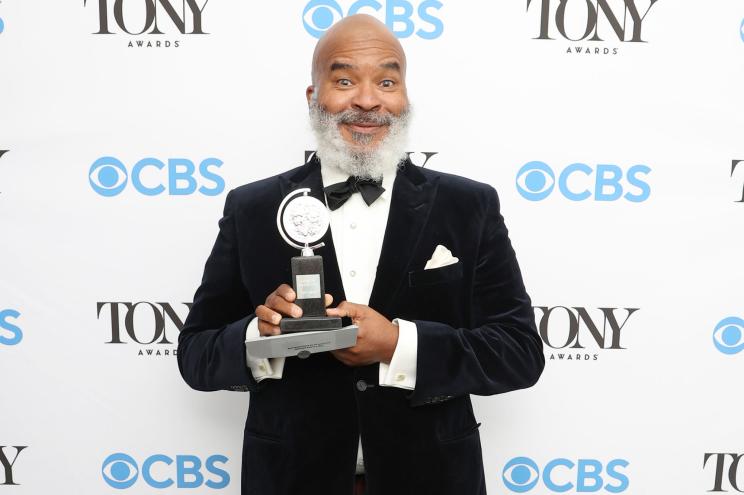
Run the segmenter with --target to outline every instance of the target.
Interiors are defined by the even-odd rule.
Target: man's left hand
[[[326,308],[327,316],[349,317],[358,328],[357,342],[355,346],[339,350],[331,351],[335,357],[348,366],[362,366],[380,362],[389,364],[397,345],[399,331],[398,327],[378,312],[367,306],[344,301],[336,308]]]

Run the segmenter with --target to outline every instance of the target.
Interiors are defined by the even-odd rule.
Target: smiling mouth
[[[375,133],[379,130],[385,126],[377,124],[354,124],[348,123],[344,125],[346,125],[349,130],[356,133],[367,134],[371,134]]]

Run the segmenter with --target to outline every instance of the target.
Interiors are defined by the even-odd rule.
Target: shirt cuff
[[[254,378],[258,382],[266,378],[277,379],[281,379],[282,377],[285,358],[281,357],[277,358],[260,358],[254,357],[246,353],[246,364],[249,367]],[[254,317],[248,324],[246,328],[245,340],[261,336],[258,329],[258,318]]]
[[[418,344],[416,324],[410,321],[400,319],[396,319],[392,322],[399,326],[399,334],[397,344],[392,358],[389,364],[379,362],[379,385],[414,390],[416,381],[417,351],[417,344]]]

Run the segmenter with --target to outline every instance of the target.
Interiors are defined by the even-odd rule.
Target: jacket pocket
[[[459,432],[455,434],[444,438],[440,438],[440,443],[445,444],[459,441],[468,437],[476,433],[481,425],[481,423],[477,423],[463,431]]]
[[[259,433],[251,430],[245,430],[244,434],[246,437],[250,437],[254,439],[280,444],[282,443],[282,439],[280,437],[263,433]]]
[[[408,274],[408,287],[417,287],[433,285],[441,283],[456,281],[463,277],[463,266],[461,260],[453,264],[433,269],[410,271]]]

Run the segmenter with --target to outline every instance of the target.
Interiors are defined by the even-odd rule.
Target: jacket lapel
[[[310,188],[310,195],[325,204],[319,159],[313,155],[312,159],[287,178],[280,176],[280,180],[282,199],[295,190],[301,188]],[[326,245],[314,251],[323,257],[324,271],[325,291],[334,297],[334,307],[338,302],[346,300],[330,226],[321,241]],[[299,251],[294,255],[299,256]]]
[[[407,277],[409,266],[435,198],[438,184],[436,180],[428,180],[420,170],[408,159],[397,175],[394,183],[389,214],[375,280],[368,305],[385,315]]]

